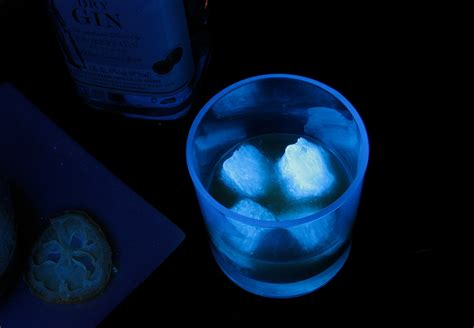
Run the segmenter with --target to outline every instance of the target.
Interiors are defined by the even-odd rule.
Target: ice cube
[[[357,142],[359,142],[357,128],[355,121],[347,118],[337,109],[322,107],[315,107],[307,109],[309,118],[304,128],[305,132],[309,135],[324,141],[327,144],[333,146],[338,149],[344,148],[345,150],[356,149]]]
[[[283,212],[278,215],[278,220],[281,221],[293,220],[309,216],[314,214],[320,211],[320,208],[316,206],[302,205],[304,206],[294,206],[292,207],[288,210]]]
[[[242,223],[236,220],[230,219],[230,221],[238,233],[238,236],[231,239],[235,247],[242,251],[245,254],[253,254],[259,244],[265,229],[252,225]],[[276,219],[274,215],[267,209],[253,200],[247,198],[241,200],[234,205],[231,210],[241,215],[258,220],[272,221]]]
[[[267,191],[270,180],[270,175],[271,169],[269,161],[265,157],[258,149],[251,145],[246,144],[241,146],[233,153],[231,157],[224,161],[221,173],[221,178],[228,187],[234,190],[244,197],[257,198],[263,196]]]
[[[235,118],[242,114],[250,112],[254,107],[259,106],[265,103],[265,99],[262,96],[262,88],[260,84],[256,83],[249,83],[239,87],[228,93],[213,105],[212,112],[219,119],[230,117]]]
[[[335,181],[335,177],[331,171],[327,162],[327,156],[324,150],[316,144],[310,142],[304,138],[299,138],[296,143],[286,147],[283,157],[278,161],[277,166],[280,182],[284,191],[288,197],[298,200],[302,200],[308,198],[321,196],[327,193],[331,188]]]
[[[260,243],[255,251],[255,256],[262,259],[281,262],[287,260],[293,260],[302,254],[302,248],[298,241],[291,232],[286,229],[280,228],[276,228],[274,229],[268,229],[268,231],[264,231],[259,239]],[[273,276],[277,273],[273,272]]]
[[[253,200],[247,198],[241,200],[232,207],[231,210],[239,214],[253,219],[269,221],[276,220],[275,216],[267,209]]]
[[[230,123],[222,122],[218,123],[214,122],[210,122],[202,125],[202,131],[199,131],[198,135],[195,141],[195,149],[194,156],[201,167],[203,166],[215,164],[216,158],[220,157],[223,152],[239,142],[240,141],[246,139],[247,134],[245,128],[241,125],[229,122]]]
[[[300,245],[304,251],[321,251],[329,248],[334,245],[337,238],[337,234],[335,230],[335,222],[333,218],[322,218],[317,220],[306,223],[307,224],[300,225],[290,229],[291,234],[295,237]]]
[[[321,250],[329,248],[337,237],[335,229],[336,225],[336,216],[333,211],[325,216],[312,221],[289,228],[288,229],[292,236],[296,239],[303,250],[307,252]],[[300,206],[302,207],[292,209],[282,214],[278,215],[278,220],[282,221],[285,220],[292,220],[302,218],[317,213],[320,209],[313,206]]]
[[[204,133],[196,139],[196,146],[199,151],[203,152],[207,152],[215,149],[219,150],[229,144],[234,144],[241,140],[245,139],[246,133],[244,126],[233,124],[208,124],[203,127]]]

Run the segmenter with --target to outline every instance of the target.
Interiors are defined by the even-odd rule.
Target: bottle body
[[[50,13],[58,31],[58,38],[70,73],[76,84],[78,92],[84,102],[95,108],[115,111],[128,116],[152,119],[173,119],[184,115],[189,107],[194,74],[194,64],[186,17],[183,2],[179,0],[135,0],[131,1],[117,0],[50,0]]]

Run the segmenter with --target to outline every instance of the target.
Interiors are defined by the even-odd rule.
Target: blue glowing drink
[[[350,103],[333,89],[317,81],[293,75],[271,74],[243,80],[225,89],[211,99],[200,112],[192,125],[187,144],[187,163],[208,232],[212,251],[219,266],[228,277],[243,289],[262,296],[277,298],[292,297],[312,292],[327,283],[342,267],[348,256],[351,243],[351,231],[355,218],[368,158],[368,139],[362,120]]]
[[[351,178],[342,163],[332,151],[317,141],[307,136],[274,133],[256,136],[239,143],[226,152],[214,168],[209,185],[209,193],[224,206],[243,216],[257,220],[280,222],[295,220],[310,216],[322,210],[335,201],[349,186]],[[249,281],[253,279],[270,284],[289,284],[301,281],[318,275],[337,262],[348,248],[348,244],[338,234],[336,220],[329,216],[305,226],[273,229],[261,229],[249,226],[236,221],[231,221],[234,231],[214,238],[216,256],[223,261],[220,263]]]

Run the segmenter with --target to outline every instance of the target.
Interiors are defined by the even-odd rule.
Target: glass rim
[[[367,132],[364,124],[359,114],[352,104],[343,96],[339,92],[323,83],[310,78],[291,74],[264,74],[244,79],[234,83],[226,87],[211,98],[201,109],[198,113],[193,122],[187,138],[186,149],[186,159],[188,170],[195,188],[211,205],[222,213],[227,218],[231,218],[247,225],[255,226],[265,228],[287,228],[304,224],[316,220],[333,212],[346,202],[347,199],[355,193],[361,184],[368,165],[369,151],[369,144]],[[360,155],[362,159],[360,168],[347,189],[333,202],[320,211],[304,217],[292,220],[278,221],[270,221],[260,220],[241,215],[222,205],[207,191],[197,173],[194,166],[191,162],[193,144],[198,126],[200,125],[204,117],[218,100],[222,99],[227,94],[247,84],[263,79],[286,79],[304,82],[308,83],[320,88],[334,96],[337,99],[347,108],[356,122],[361,136],[361,148]]]

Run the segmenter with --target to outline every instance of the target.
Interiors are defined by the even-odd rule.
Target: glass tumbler
[[[354,107],[338,92],[322,83],[305,77],[285,74],[269,74],[246,79],[231,85],[214,96],[199,112],[193,123],[188,137],[186,151],[187,163],[210,239],[211,248],[217,263],[225,274],[239,286],[248,291],[265,297],[280,298],[294,297],[312,292],[330,281],[342,267],[349,255],[351,244],[351,230],[355,219],[365,172],[368,164],[369,150],[368,137],[363,122]],[[216,164],[234,146],[252,137],[273,133],[284,133],[300,135],[316,140],[334,153],[340,161],[350,181],[349,186],[337,199],[317,213],[292,220],[280,221],[263,221],[237,214],[219,203],[208,191]]]

